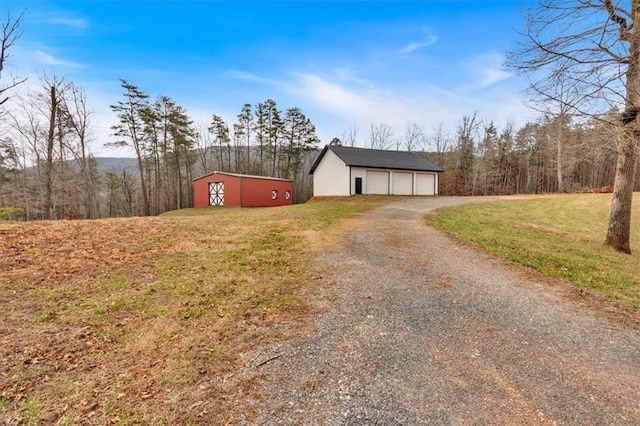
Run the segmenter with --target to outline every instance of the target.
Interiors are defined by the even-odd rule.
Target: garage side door
[[[366,194],[389,194],[389,172],[371,171],[366,171]]]
[[[393,189],[392,194],[397,195],[413,195],[413,173],[405,173],[395,172],[393,175]]]
[[[417,188],[416,195],[435,195],[435,175],[426,173],[418,173],[417,176]]]

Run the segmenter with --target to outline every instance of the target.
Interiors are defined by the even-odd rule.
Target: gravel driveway
[[[239,412],[233,415],[232,424],[378,425],[549,424],[593,425],[640,425],[640,333],[594,315],[590,310],[557,294],[549,285],[536,281],[530,274],[470,248],[460,247],[437,231],[423,225],[423,214],[438,207],[476,200],[442,197],[409,199],[387,205],[363,216],[358,227],[350,232],[341,249],[320,259],[324,293],[320,303],[325,307],[315,323],[315,330],[309,338],[276,343],[260,352],[248,368],[263,384],[257,396],[237,395]]]

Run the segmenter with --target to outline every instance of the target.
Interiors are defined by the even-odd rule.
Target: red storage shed
[[[289,205],[293,205],[293,181],[269,177],[245,175],[215,171],[204,176],[194,179],[194,207],[220,206],[251,207],[263,207]]]

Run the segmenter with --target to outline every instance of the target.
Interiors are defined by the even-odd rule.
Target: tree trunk
[[[632,200],[636,169],[637,159],[637,150],[634,139],[638,139],[638,132],[628,132],[620,136],[618,143],[618,156],[616,168],[616,174],[610,215],[607,234],[604,244],[616,250],[630,254],[630,231]]]
[[[250,141],[251,143],[250,134],[250,128],[248,125],[246,129],[247,139],[247,166],[246,171],[247,175],[252,173],[251,160],[251,156],[250,149],[251,151],[251,146]]]
[[[556,159],[557,179],[557,190],[560,194],[564,192],[562,159],[563,133],[563,127],[562,129],[563,121],[563,117],[562,113],[557,121],[557,155]]]
[[[53,187],[53,151],[55,140],[55,132],[58,107],[57,101],[56,88],[52,85],[50,88],[50,106],[49,126],[47,136],[47,148],[45,168],[45,177],[44,212],[44,219],[52,219],[53,198],[52,194],[53,190],[52,185]]]
[[[640,111],[640,31],[634,29],[630,36],[629,61],[626,73],[627,82],[626,89],[625,110],[622,115],[621,123],[624,127],[617,142],[617,162],[612,203],[607,233],[604,244],[616,250],[630,254],[630,231],[632,202],[637,160],[637,144],[640,139],[640,119],[638,115]],[[634,23],[640,23],[640,1],[633,0],[631,15]]]

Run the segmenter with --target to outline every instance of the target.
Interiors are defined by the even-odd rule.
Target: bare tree
[[[23,146],[24,164],[28,162],[33,165],[33,169],[29,174],[34,175],[37,182],[30,190],[24,192],[24,206],[30,205],[31,211],[27,208],[26,218],[55,219],[64,215],[66,208],[65,204],[71,201],[68,178],[65,162],[67,158],[67,137],[69,130],[68,122],[65,118],[63,100],[69,89],[69,84],[63,77],[40,75],[40,88],[31,92],[26,96],[17,95],[18,102],[9,114],[16,141],[20,140]],[[33,198],[33,202],[29,202],[29,198]],[[24,184],[26,189],[26,178]]]
[[[444,167],[444,157],[445,153],[449,152],[452,145],[452,141],[450,135],[444,131],[442,123],[440,124],[433,130],[435,131],[434,135],[429,138],[430,148],[434,151],[436,164],[440,167]]]
[[[195,127],[195,140],[197,156],[197,162],[200,167],[199,173],[206,174],[211,172],[213,167],[213,161],[215,145],[215,140],[211,132],[210,133],[206,126],[200,124]]]
[[[475,137],[480,124],[477,118],[477,111],[471,116],[463,116],[457,127],[457,150],[458,156],[456,168],[455,187],[456,193],[460,195],[470,195],[472,190],[472,184],[474,172],[474,154],[476,142]]]
[[[9,52],[12,47],[15,43],[22,35],[19,31],[20,24],[24,15],[24,11],[14,19],[8,11],[7,13],[7,19],[2,25],[2,32],[0,40],[0,81],[2,81],[2,74],[8,58],[10,57]],[[0,84],[0,105],[3,105],[9,98],[7,91],[26,81],[26,78],[21,78],[12,76],[9,82],[5,84]]]
[[[382,150],[387,149],[394,143],[394,133],[393,128],[389,125],[385,123],[373,124],[373,122],[370,126],[370,131],[368,137],[369,148],[376,149]]]
[[[536,110],[551,118],[555,128],[554,136],[556,147],[556,166],[557,192],[564,192],[563,166],[564,162],[563,148],[565,139],[568,135],[567,128],[572,120],[574,105],[578,104],[581,94],[576,93],[576,87],[566,83],[566,73],[561,72],[553,77],[553,85],[550,87],[540,86],[536,81],[531,81],[530,89],[534,97],[532,100],[531,106]]]
[[[61,98],[62,110],[66,124],[70,128],[72,136],[67,144],[79,167],[82,181],[81,190],[78,195],[82,198],[84,206],[84,213],[86,218],[91,218],[96,216],[100,217],[100,207],[97,182],[97,173],[95,165],[95,161],[89,149],[91,117],[91,112],[89,109],[85,92],[83,88],[70,82],[67,95]]]
[[[404,136],[404,150],[412,152],[419,149],[423,146],[424,142],[424,132],[422,127],[415,123],[411,122],[406,125]]]
[[[352,147],[357,145],[359,129],[357,125],[353,124],[349,129],[341,133],[339,138],[341,141],[343,146],[347,146]]]
[[[529,10],[527,14],[527,25],[519,50],[511,54],[508,64],[514,69],[531,77],[536,92],[545,94],[549,99],[563,100],[558,97],[558,82],[562,81],[571,92],[580,95],[572,100],[571,108],[579,112],[595,116],[608,110],[613,105],[624,105],[624,109],[616,121],[620,129],[616,142],[618,155],[612,203],[607,233],[604,244],[622,252],[630,253],[630,228],[632,199],[638,155],[638,143],[640,139],[640,57],[640,1],[584,0],[541,0],[537,7]]]
[[[62,128],[62,99],[65,93],[68,89],[68,83],[62,78],[55,76],[51,78],[44,76],[41,79],[43,88],[49,91],[49,97],[42,96],[43,106],[48,119],[45,141],[44,188],[44,203],[43,207],[45,220],[54,218],[53,213],[53,197],[55,148],[56,138],[58,139],[60,162],[60,167],[62,167],[64,155],[64,150]]]
[[[11,48],[21,35],[19,28],[24,12],[23,12],[14,20],[8,11],[6,21],[2,23],[2,32],[0,36],[0,108],[10,99],[7,92],[11,89],[24,82],[27,78],[19,78],[12,76],[9,82],[5,84],[3,81],[3,72],[8,59],[10,56],[9,52]],[[8,161],[12,161],[14,167],[20,165],[18,151],[12,140],[5,135],[4,128],[0,136],[0,173],[5,169],[2,164]],[[4,112],[0,109],[0,118],[1,120]],[[20,181],[17,176],[13,176],[16,182]],[[15,193],[13,197],[15,205]]]

